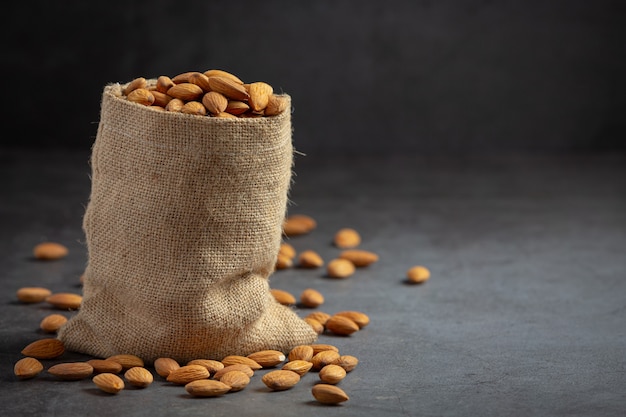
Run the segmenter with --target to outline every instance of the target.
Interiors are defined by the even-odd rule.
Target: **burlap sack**
[[[88,252],[81,309],[57,334],[67,349],[103,358],[116,354],[135,354],[150,363],[159,357],[171,357],[183,362],[199,358],[221,359],[227,355],[246,355],[258,350],[274,349],[286,352],[294,346],[314,342],[317,335],[293,310],[277,303],[269,291],[268,279],[273,271],[281,239],[292,166],[291,120],[289,111],[275,117],[223,119],[157,111],[119,98],[122,86],[115,84],[104,88],[99,126],[91,157],[92,176],[91,193],[83,224]]]

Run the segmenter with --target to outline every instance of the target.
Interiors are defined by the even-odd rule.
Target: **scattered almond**
[[[234,392],[239,391],[245,388],[250,382],[250,377],[242,371],[233,370],[223,374],[219,381],[229,386],[230,387],[230,391]]]
[[[334,361],[331,363],[340,366],[347,372],[351,372],[357,366],[359,362],[357,358],[351,355],[342,355]]]
[[[370,321],[369,316],[363,313],[358,311],[354,311],[350,310],[351,311],[341,311],[334,314],[336,316],[341,316],[346,317],[350,319],[356,323],[360,329],[361,329],[368,325]]]
[[[247,355],[248,358],[253,360],[264,368],[270,368],[276,366],[284,361],[285,361],[286,357],[284,353],[280,351],[276,350],[263,350]]]
[[[231,387],[226,384],[216,380],[202,379],[198,380],[195,380],[185,384],[185,390],[191,395],[195,397],[213,397],[220,396],[230,391]]]
[[[196,359],[188,362],[187,365],[195,365],[193,364],[204,366],[208,370],[210,374],[214,374],[219,371],[223,369],[225,367],[223,363],[215,360],[205,359]]]
[[[283,234],[287,236],[296,236],[305,234],[309,233],[317,227],[317,222],[311,217],[307,215],[301,214],[294,214],[286,217],[283,222]]]
[[[365,267],[369,265],[378,261],[379,257],[376,253],[364,250],[356,249],[348,249],[341,252],[339,256],[340,258],[349,260],[357,267]]]
[[[272,288],[274,289],[270,289],[270,292],[276,301],[281,304],[284,305],[288,306],[296,304],[296,298],[290,293],[286,291],[278,289]]]
[[[291,361],[301,360],[306,361],[310,361],[314,354],[313,346],[305,345],[300,345],[295,347],[289,352],[288,356],[288,360]]]
[[[300,380],[300,375],[295,372],[281,369],[268,372],[262,377],[262,381],[266,386],[272,390],[277,391],[281,391],[289,389],[296,385]]]
[[[55,260],[60,259],[68,255],[68,249],[64,245],[54,242],[44,242],[35,246],[33,251],[35,259],[42,260]]]
[[[112,373],[100,373],[92,378],[92,380],[98,388],[105,392],[112,394],[116,394],[124,389],[124,381],[118,376]]]
[[[111,373],[116,374],[122,372],[122,365],[118,362],[110,360],[102,359],[92,359],[87,361],[93,368],[94,373]]]
[[[144,361],[139,357],[135,355],[131,354],[116,354],[105,359],[117,362],[121,364],[123,370],[127,370],[133,367],[144,367]]]
[[[300,302],[302,306],[310,308],[314,308],[319,306],[324,303],[324,296],[320,292],[316,290],[311,288],[307,288],[301,293],[300,298]]]
[[[348,396],[342,389],[334,385],[328,384],[315,384],[312,389],[312,395],[318,402],[326,404],[336,404],[350,400]]]
[[[46,298],[46,302],[58,309],[65,310],[75,310],[79,309],[82,302],[82,297],[80,294],[70,293],[54,293]]]
[[[339,258],[337,258],[330,261],[327,266],[327,273],[329,277],[334,278],[346,278],[354,274],[355,270],[355,266],[350,260]]]
[[[280,243],[279,251],[279,255],[283,255],[287,258],[293,260],[294,259],[296,255],[296,251],[293,245],[290,244],[285,242]]]
[[[331,350],[326,350],[315,354],[311,360],[312,366],[312,371],[317,371],[321,370],[325,366],[331,364],[339,358],[340,356],[338,352]]]
[[[252,371],[262,369],[261,365],[252,359],[245,356],[235,355],[228,355],[220,361],[226,366],[237,364],[241,364],[246,365],[252,369]]]
[[[167,378],[172,370],[180,368],[180,365],[175,359],[167,357],[160,357],[155,360],[153,365],[158,375],[164,378]]]
[[[236,371],[240,371],[246,374],[247,376],[252,377],[254,374],[254,370],[247,365],[243,364],[232,364],[234,365],[229,365],[219,370],[213,375],[213,379],[219,380],[225,373],[236,370]]]
[[[343,228],[336,232],[333,241],[334,245],[339,248],[343,248],[347,249],[357,247],[361,242],[361,238],[358,232],[351,228]]]
[[[406,273],[408,282],[416,284],[422,283],[426,281],[430,278],[430,270],[424,266],[418,265],[410,268]]]
[[[318,268],[324,265],[324,261],[318,253],[312,250],[305,250],[299,254],[298,259],[298,265],[302,268]]]
[[[85,362],[68,362],[66,363],[60,363],[52,366],[48,369],[48,373],[57,377],[64,380],[79,380],[87,378],[93,374],[93,367],[89,363]]]
[[[281,270],[289,268],[293,266],[293,259],[288,257],[287,256],[280,253],[277,256],[276,262],[275,266],[277,270]]]
[[[313,344],[309,346],[311,346],[313,350],[315,355],[323,351],[330,351],[339,352],[339,350],[336,346],[328,344]]]
[[[346,373],[345,369],[338,365],[333,364],[329,364],[322,368],[319,372],[319,377],[322,382],[329,384],[333,384],[333,385],[338,383],[346,377]]]
[[[14,366],[14,373],[18,378],[23,379],[29,379],[34,377],[40,373],[43,369],[43,366],[41,362],[35,358],[31,357],[26,357],[17,361]]]
[[[307,318],[311,318],[319,322],[323,325],[325,325],[327,321],[331,316],[330,314],[320,311],[315,311],[310,313],[305,317]]]
[[[318,334],[322,334],[324,332],[325,328],[320,322],[315,319],[309,317],[305,317],[303,320]]]
[[[196,380],[200,380],[209,378],[209,372],[204,366],[200,365],[186,365],[179,368],[171,370],[169,374],[166,379],[167,381],[177,385],[184,385]]]
[[[60,314],[50,314],[43,318],[40,324],[40,329],[47,333],[55,333],[68,321],[67,317]]]
[[[129,384],[136,387],[143,388],[148,387],[153,381],[153,376],[151,372],[146,368],[137,366],[129,369],[125,372],[124,377]]]
[[[301,360],[297,359],[298,360],[293,360],[286,363],[281,369],[286,370],[292,371],[296,373],[301,376],[305,374],[312,368],[313,364],[310,362],[305,360]]]
[[[325,329],[337,335],[341,335],[346,336],[351,334],[359,330],[359,326],[351,319],[344,316],[334,315],[326,322]]]
[[[45,301],[47,297],[52,294],[51,290],[41,287],[23,287],[18,290],[16,294],[19,301],[25,303],[37,303]]]
[[[21,352],[24,356],[32,357],[38,359],[52,359],[61,356],[65,351],[64,344],[60,340],[53,338],[47,338],[43,339],[40,339],[31,343],[24,348]]]

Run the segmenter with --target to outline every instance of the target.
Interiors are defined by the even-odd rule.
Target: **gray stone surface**
[[[43,304],[25,305],[16,302],[15,291],[22,286],[43,286],[55,291],[80,291],[79,278],[87,258],[80,224],[90,189],[88,155],[83,152],[28,152],[0,150],[0,284],[0,402],[3,416],[171,415],[200,416],[397,416],[622,416],[626,409],[626,155],[500,155],[464,157],[393,156],[363,157],[317,155],[297,156],[289,213],[307,213],[318,220],[318,228],[309,235],[290,239],[297,250],[315,249],[328,261],[339,253],[329,242],[338,227],[353,227],[362,233],[362,248],[378,252],[380,261],[344,280],[326,279],[322,270],[287,270],[274,273],[269,285],[297,294],[309,286],[323,292],[327,302],[318,309],[331,313],[350,308],[368,313],[372,324],[349,337],[320,336],[320,342],[337,345],[343,353],[357,356],[361,363],[340,384],[351,400],[333,408],[314,403],[310,391],[318,376],[308,373],[297,386],[286,392],[269,392],[260,380],[261,370],[244,391],[210,399],[191,399],[182,387],[170,385],[158,376],[149,388],[125,390],[115,397],[101,393],[90,381],[62,382],[44,372],[33,380],[18,381],[11,370],[24,346],[45,335],[37,328],[42,317],[56,311]],[[46,239],[67,244],[71,254],[61,261],[43,263],[31,260],[32,246]],[[423,285],[408,285],[403,278],[407,269],[416,263],[430,267],[433,277]],[[57,360],[43,361],[47,367],[56,362],[86,359],[83,355],[68,353]]]

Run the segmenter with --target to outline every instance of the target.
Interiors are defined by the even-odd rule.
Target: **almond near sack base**
[[[88,252],[81,309],[59,332],[58,337],[69,350],[101,357],[124,353],[137,355],[150,364],[159,357],[170,357],[182,363],[199,357],[218,358],[234,354],[245,355],[265,349],[289,351],[293,346],[315,342],[317,334],[289,308],[276,302],[269,291],[268,278],[274,270],[280,243],[293,159],[291,119],[289,110],[273,117],[225,119],[157,111],[121,98],[123,86],[112,84],[104,88],[98,132],[91,154],[92,179],[90,196],[83,222]]]

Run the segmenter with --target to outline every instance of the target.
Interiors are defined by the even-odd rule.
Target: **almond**
[[[191,74],[190,74],[187,82],[194,84],[200,87],[205,93],[210,91],[210,86],[208,81],[208,77],[204,74],[199,72],[195,72]]]
[[[61,363],[51,366],[47,372],[61,379],[66,380],[79,380],[87,378],[93,374],[93,367],[89,363],[85,362],[69,362],[65,363]]]
[[[204,95],[202,99],[202,103],[210,113],[215,115],[221,113],[225,111],[228,105],[228,100],[223,94],[214,91],[210,91]]]
[[[197,101],[190,101],[186,103],[185,103],[180,110],[182,113],[195,115],[204,116],[207,114],[207,111],[203,104]]]
[[[350,400],[348,396],[342,389],[334,385],[328,384],[315,384],[312,389],[312,394],[315,399],[319,402],[325,404],[336,404]]]
[[[289,389],[296,385],[300,380],[300,375],[294,371],[282,370],[275,370],[267,373],[262,377],[262,381],[266,386],[272,390],[277,391],[281,391]]]
[[[234,392],[239,391],[245,388],[250,382],[250,377],[242,371],[233,370],[223,374],[219,381],[229,386],[230,387],[230,391]]]
[[[339,257],[350,261],[357,267],[364,267],[368,266],[373,263],[377,262],[379,258],[377,254],[369,251],[356,249],[348,249],[340,253]]]
[[[156,85],[156,89],[158,92],[166,94],[169,89],[175,85],[175,83],[167,76],[160,76],[157,78]]]
[[[333,385],[338,383],[346,377],[346,373],[345,369],[338,365],[332,364],[328,364],[322,368],[319,372],[319,377],[322,382],[329,384],[333,384]]]
[[[153,376],[150,371],[143,367],[132,367],[125,372],[124,377],[129,384],[136,387],[144,388],[150,385],[153,381]]]
[[[236,119],[238,117],[234,115],[227,112],[222,112],[214,116],[220,118],[230,118],[230,119],[234,118]]]
[[[308,345],[300,345],[295,347],[289,352],[288,357],[289,361],[301,360],[306,361],[310,361],[314,354],[314,351],[312,347]]]
[[[92,378],[92,380],[98,388],[107,393],[116,394],[124,389],[124,381],[118,376],[112,373],[100,373]]]
[[[186,365],[179,368],[171,370],[169,374],[166,379],[167,381],[177,385],[184,385],[196,380],[200,380],[209,378],[209,371],[204,366],[200,365]]]
[[[263,110],[267,107],[270,97],[273,93],[273,87],[265,82],[254,82],[249,84],[248,90],[249,96],[249,104],[251,109],[256,112],[259,112]]]
[[[54,242],[44,242],[35,246],[33,250],[34,256],[37,260],[55,260],[60,259],[64,257],[69,253],[68,249],[64,245]]]
[[[220,361],[226,366],[237,364],[241,364],[249,366],[253,371],[261,369],[263,367],[259,363],[245,356],[235,355],[228,355]]]
[[[153,365],[158,375],[164,378],[167,378],[171,371],[180,368],[179,363],[175,360],[171,358],[165,357],[160,357],[155,360]]]
[[[358,364],[358,362],[359,362],[357,358],[351,355],[342,355],[334,361],[331,363],[340,366],[347,372],[351,372]]]
[[[131,354],[116,354],[105,359],[113,361],[120,363],[122,365],[122,369],[125,370],[129,369],[133,367],[144,367],[144,361],[139,357],[135,355]]]
[[[314,308],[319,306],[324,303],[324,296],[320,292],[316,290],[311,288],[307,288],[301,293],[300,298],[300,302],[302,306],[310,308]]]
[[[139,88],[130,92],[127,96],[127,100],[141,105],[149,106],[153,104],[155,100],[155,98],[151,91],[144,88]]]
[[[210,77],[218,76],[221,77],[228,78],[235,82],[235,83],[243,85],[244,84],[242,80],[233,74],[223,70],[217,69],[210,69],[212,70],[205,71],[204,74],[205,76]]]
[[[290,259],[294,259],[296,255],[296,251],[294,247],[290,244],[285,242],[280,243],[279,251],[279,255],[283,255],[288,258]]]
[[[299,375],[302,376],[308,372],[312,368],[313,364],[310,362],[305,360],[297,360],[289,361],[280,369],[287,370],[295,372]]]
[[[320,311],[315,311],[310,313],[305,317],[307,318],[311,318],[319,322],[323,325],[325,325],[327,321],[331,316],[330,314]]]
[[[280,351],[276,350],[263,350],[247,355],[247,357],[255,361],[264,368],[270,368],[275,366],[285,361],[286,357],[284,353]]]
[[[174,112],[180,112],[184,104],[183,100],[176,98],[172,98],[165,107],[166,112],[167,111]]]
[[[336,346],[328,344],[313,344],[309,346],[311,346],[314,352],[314,356],[321,352],[326,351],[340,352],[339,351],[339,350]]]
[[[321,370],[324,366],[331,364],[339,358],[340,356],[338,352],[331,350],[326,350],[318,353],[313,356],[311,360],[313,371],[317,371]]]
[[[276,301],[281,304],[284,305],[288,306],[296,304],[296,298],[290,293],[286,291],[278,289],[270,289],[270,292]]]
[[[175,76],[170,80],[172,80],[174,84],[189,83],[190,76],[195,73],[197,72],[195,71],[188,71],[186,72],[180,73]]]
[[[334,315],[326,322],[325,329],[337,335],[347,336],[359,330],[359,326],[351,319],[344,316]]]
[[[122,371],[123,367],[120,363],[115,361],[103,359],[91,359],[86,362],[93,367],[94,373],[112,373],[116,374]]]
[[[265,116],[272,116],[280,114],[287,110],[288,105],[288,101],[286,96],[273,94],[269,96],[269,99],[264,111]]]
[[[194,101],[200,98],[204,93],[201,87],[191,83],[185,82],[178,84],[176,84],[167,91],[167,95],[185,101]]]
[[[339,258],[337,258],[330,261],[327,266],[327,273],[328,277],[335,278],[346,278],[354,274],[355,270],[354,264],[350,260]]]
[[[418,284],[422,283],[426,281],[430,278],[430,273],[429,269],[421,265],[417,265],[410,268],[406,273],[407,279],[409,283]]]
[[[146,89],[147,85],[147,80],[143,77],[138,77],[129,82],[123,90],[123,94],[126,95],[137,89]]]
[[[356,323],[360,329],[361,329],[368,325],[370,321],[369,317],[365,314],[361,312],[357,311],[341,311],[334,314],[336,316],[341,316],[346,317],[350,319]]]
[[[246,103],[242,101],[236,100],[229,100],[226,107],[225,112],[226,112],[233,115],[240,115],[244,113],[250,109],[249,105]]]
[[[324,332],[325,328],[320,322],[315,319],[309,317],[305,317],[303,320],[318,334],[322,334]]]
[[[216,380],[202,379],[198,380],[195,380],[185,384],[185,390],[191,395],[195,397],[213,397],[220,396],[230,391],[231,387],[226,384]]]
[[[188,362],[187,365],[195,365],[193,364],[204,366],[208,370],[210,374],[214,374],[219,371],[225,367],[223,363],[220,362],[215,360],[205,359],[196,359]]]
[[[301,214],[294,214],[286,217],[283,222],[283,233],[287,236],[296,236],[305,234],[309,233],[317,227],[317,222],[311,217],[307,215]]]
[[[227,77],[221,76],[209,76],[209,84],[211,91],[215,91],[221,93],[229,99],[235,100],[246,101],[250,98],[249,94],[246,90],[242,84],[238,83]]]
[[[80,294],[70,293],[54,293],[46,298],[46,302],[58,309],[67,310],[75,310],[79,309],[82,302],[82,297]]]
[[[343,228],[336,232],[333,241],[334,245],[339,248],[353,248],[357,246],[361,243],[361,238],[359,233],[355,230],[351,228]]]
[[[31,357],[26,357],[17,361],[14,366],[14,373],[18,378],[23,379],[29,379],[34,377],[40,373],[43,369],[43,366],[41,362],[35,358]]]
[[[46,298],[52,294],[51,290],[43,287],[21,287],[16,293],[17,298],[20,302],[27,303],[37,303],[45,301]]]
[[[161,108],[163,110],[172,99],[173,98],[169,96],[165,93],[160,92],[156,90],[151,92],[154,98],[153,106],[157,106]]]
[[[281,270],[289,268],[293,266],[293,262],[292,258],[289,258],[289,257],[279,253],[276,260],[275,267],[277,270]]]
[[[229,365],[219,370],[213,375],[213,379],[219,380],[222,376],[228,372],[233,371],[240,371],[244,373],[251,378],[254,374],[254,371],[248,365],[242,364],[232,364],[234,365]]]
[[[66,317],[60,314],[51,314],[43,318],[40,323],[40,327],[44,332],[49,333],[56,333],[68,320]]]
[[[45,338],[33,342],[26,346],[21,352],[25,356],[29,356],[38,359],[52,359],[61,356],[65,351],[64,344],[60,340],[53,338]]]
[[[298,259],[298,266],[302,268],[314,269],[323,266],[324,262],[320,255],[316,252],[312,250],[305,250],[299,254]]]

